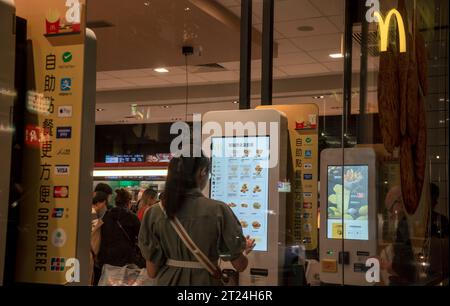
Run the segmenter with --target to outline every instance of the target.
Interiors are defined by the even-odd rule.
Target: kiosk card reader
[[[376,256],[377,245],[376,182],[376,154],[373,149],[359,148],[357,149],[334,149],[324,150],[321,155],[321,208],[320,255],[321,267],[320,278],[323,283],[350,285],[372,285],[366,281],[366,261],[371,257]]]
[[[274,110],[247,110],[243,111],[224,111],[207,113],[203,119],[203,149],[207,155],[211,157],[212,165],[209,195],[213,199],[221,201],[227,204],[235,214],[242,226],[244,235],[249,235],[257,241],[253,252],[248,255],[249,263],[247,270],[239,275],[239,285],[280,285],[282,281],[282,268],[284,264],[285,229],[285,193],[278,192],[278,183],[286,178],[287,126],[286,118],[279,112]],[[229,264],[222,268],[230,268]]]

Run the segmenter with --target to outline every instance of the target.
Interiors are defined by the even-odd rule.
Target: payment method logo
[[[61,272],[65,270],[65,258],[59,257],[55,257],[51,258],[50,270],[53,272]]]
[[[303,204],[303,208],[306,209],[312,209],[312,205],[313,206],[311,202],[304,202]]]
[[[57,155],[62,156],[66,156],[70,155],[71,152],[70,149],[60,149],[57,153]]]
[[[67,236],[65,231],[61,228],[57,228],[57,229],[53,231],[52,236],[52,245],[59,248],[64,246],[67,240]]]
[[[54,198],[68,198],[69,196],[69,187],[67,186],[54,186]]]
[[[304,165],[304,169],[309,170],[311,170],[313,168],[311,163],[305,163]]]
[[[304,230],[308,232],[311,232],[312,230],[312,225],[308,223],[304,224]]]
[[[304,213],[302,216],[303,219],[309,219],[310,217],[310,213]]]
[[[66,176],[70,174],[70,166],[66,165],[56,165],[55,168],[54,174],[57,176]]]
[[[313,157],[312,156],[312,150],[305,150],[304,153],[304,157],[309,158]]]
[[[53,208],[52,213],[52,218],[62,218],[64,214],[64,210],[66,209],[62,208]]]
[[[59,107],[58,108],[58,117],[61,118],[68,118],[72,117],[72,106],[61,106]]]
[[[66,52],[62,55],[62,59],[64,63],[68,63],[72,61],[73,57],[72,53],[70,52]]]
[[[70,78],[62,78],[61,81],[60,87],[61,91],[71,91],[72,85],[72,79]]]
[[[310,192],[304,192],[303,195],[305,198],[311,198],[312,197],[312,193]]]
[[[59,139],[70,139],[72,136],[72,128],[70,127],[58,127],[57,129],[57,133],[56,138]]]
[[[311,144],[312,142],[312,138],[311,137],[307,137],[305,140],[305,141],[307,144]]]
[[[304,180],[312,180],[313,179],[313,175],[311,174],[304,174],[303,177]]]

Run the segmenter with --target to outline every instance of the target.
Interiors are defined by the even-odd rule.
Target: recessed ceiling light
[[[343,57],[345,56],[341,53],[335,53],[333,54],[329,54],[329,58],[330,57],[334,59],[344,58]]]
[[[236,100],[231,103],[235,104],[238,104],[240,102]]]
[[[168,73],[169,71],[168,69],[164,68],[158,68],[154,69],[155,72],[162,73]]]
[[[96,111],[99,112],[105,111],[105,109],[101,108],[97,108]]]
[[[298,31],[303,32],[309,32],[314,31],[314,27],[310,26],[299,26],[297,29]]]
[[[318,96],[313,96],[313,99],[322,99],[326,98],[322,95]]]
[[[440,156],[436,156],[436,159],[440,159]]]
[[[189,12],[191,9],[188,7],[187,6],[184,10],[186,11],[184,12]]]
[[[171,107],[169,105],[165,105],[161,107],[164,109],[167,109]]]

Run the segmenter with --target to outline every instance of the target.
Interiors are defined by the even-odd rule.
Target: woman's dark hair
[[[182,156],[171,159],[168,169],[168,175],[166,181],[164,193],[164,198],[162,202],[168,217],[172,219],[184,204],[186,197],[186,192],[191,189],[198,188],[195,176],[198,171],[206,168],[209,172],[209,167],[210,163],[208,158],[204,157],[184,157]]]
[[[131,201],[131,197],[130,193],[126,190],[122,188],[123,189],[119,189],[115,190],[116,194],[115,201],[116,206],[121,207],[126,207],[129,203]]]
[[[108,184],[104,183],[100,183],[96,185],[94,192],[98,192],[100,191],[106,193],[108,195],[112,195],[113,191],[111,187]]]
[[[107,193],[101,191],[97,191],[94,196],[92,204],[94,205],[98,203],[107,202],[108,200],[108,194],[105,194]]]

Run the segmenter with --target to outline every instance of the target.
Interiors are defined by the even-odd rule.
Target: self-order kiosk
[[[321,269],[320,276],[321,282],[331,284],[356,285],[371,285],[366,279],[366,263],[369,258],[376,256],[377,246],[376,179],[376,154],[374,150],[369,148],[356,148],[354,149],[332,149],[324,150],[321,155],[321,186],[320,190],[321,206],[320,253]]]
[[[212,199],[220,200],[229,206],[241,223],[244,235],[248,235],[256,240],[256,246],[253,252],[248,255],[249,265],[245,272],[239,274],[239,285],[281,285],[284,261],[285,243],[285,194],[278,191],[278,183],[286,179],[287,125],[287,120],[283,114],[275,110],[246,110],[242,111],[230,111],[208,112],[203,118],[203,149],[206,154],[211,157],[212,165],[209,195]]]

